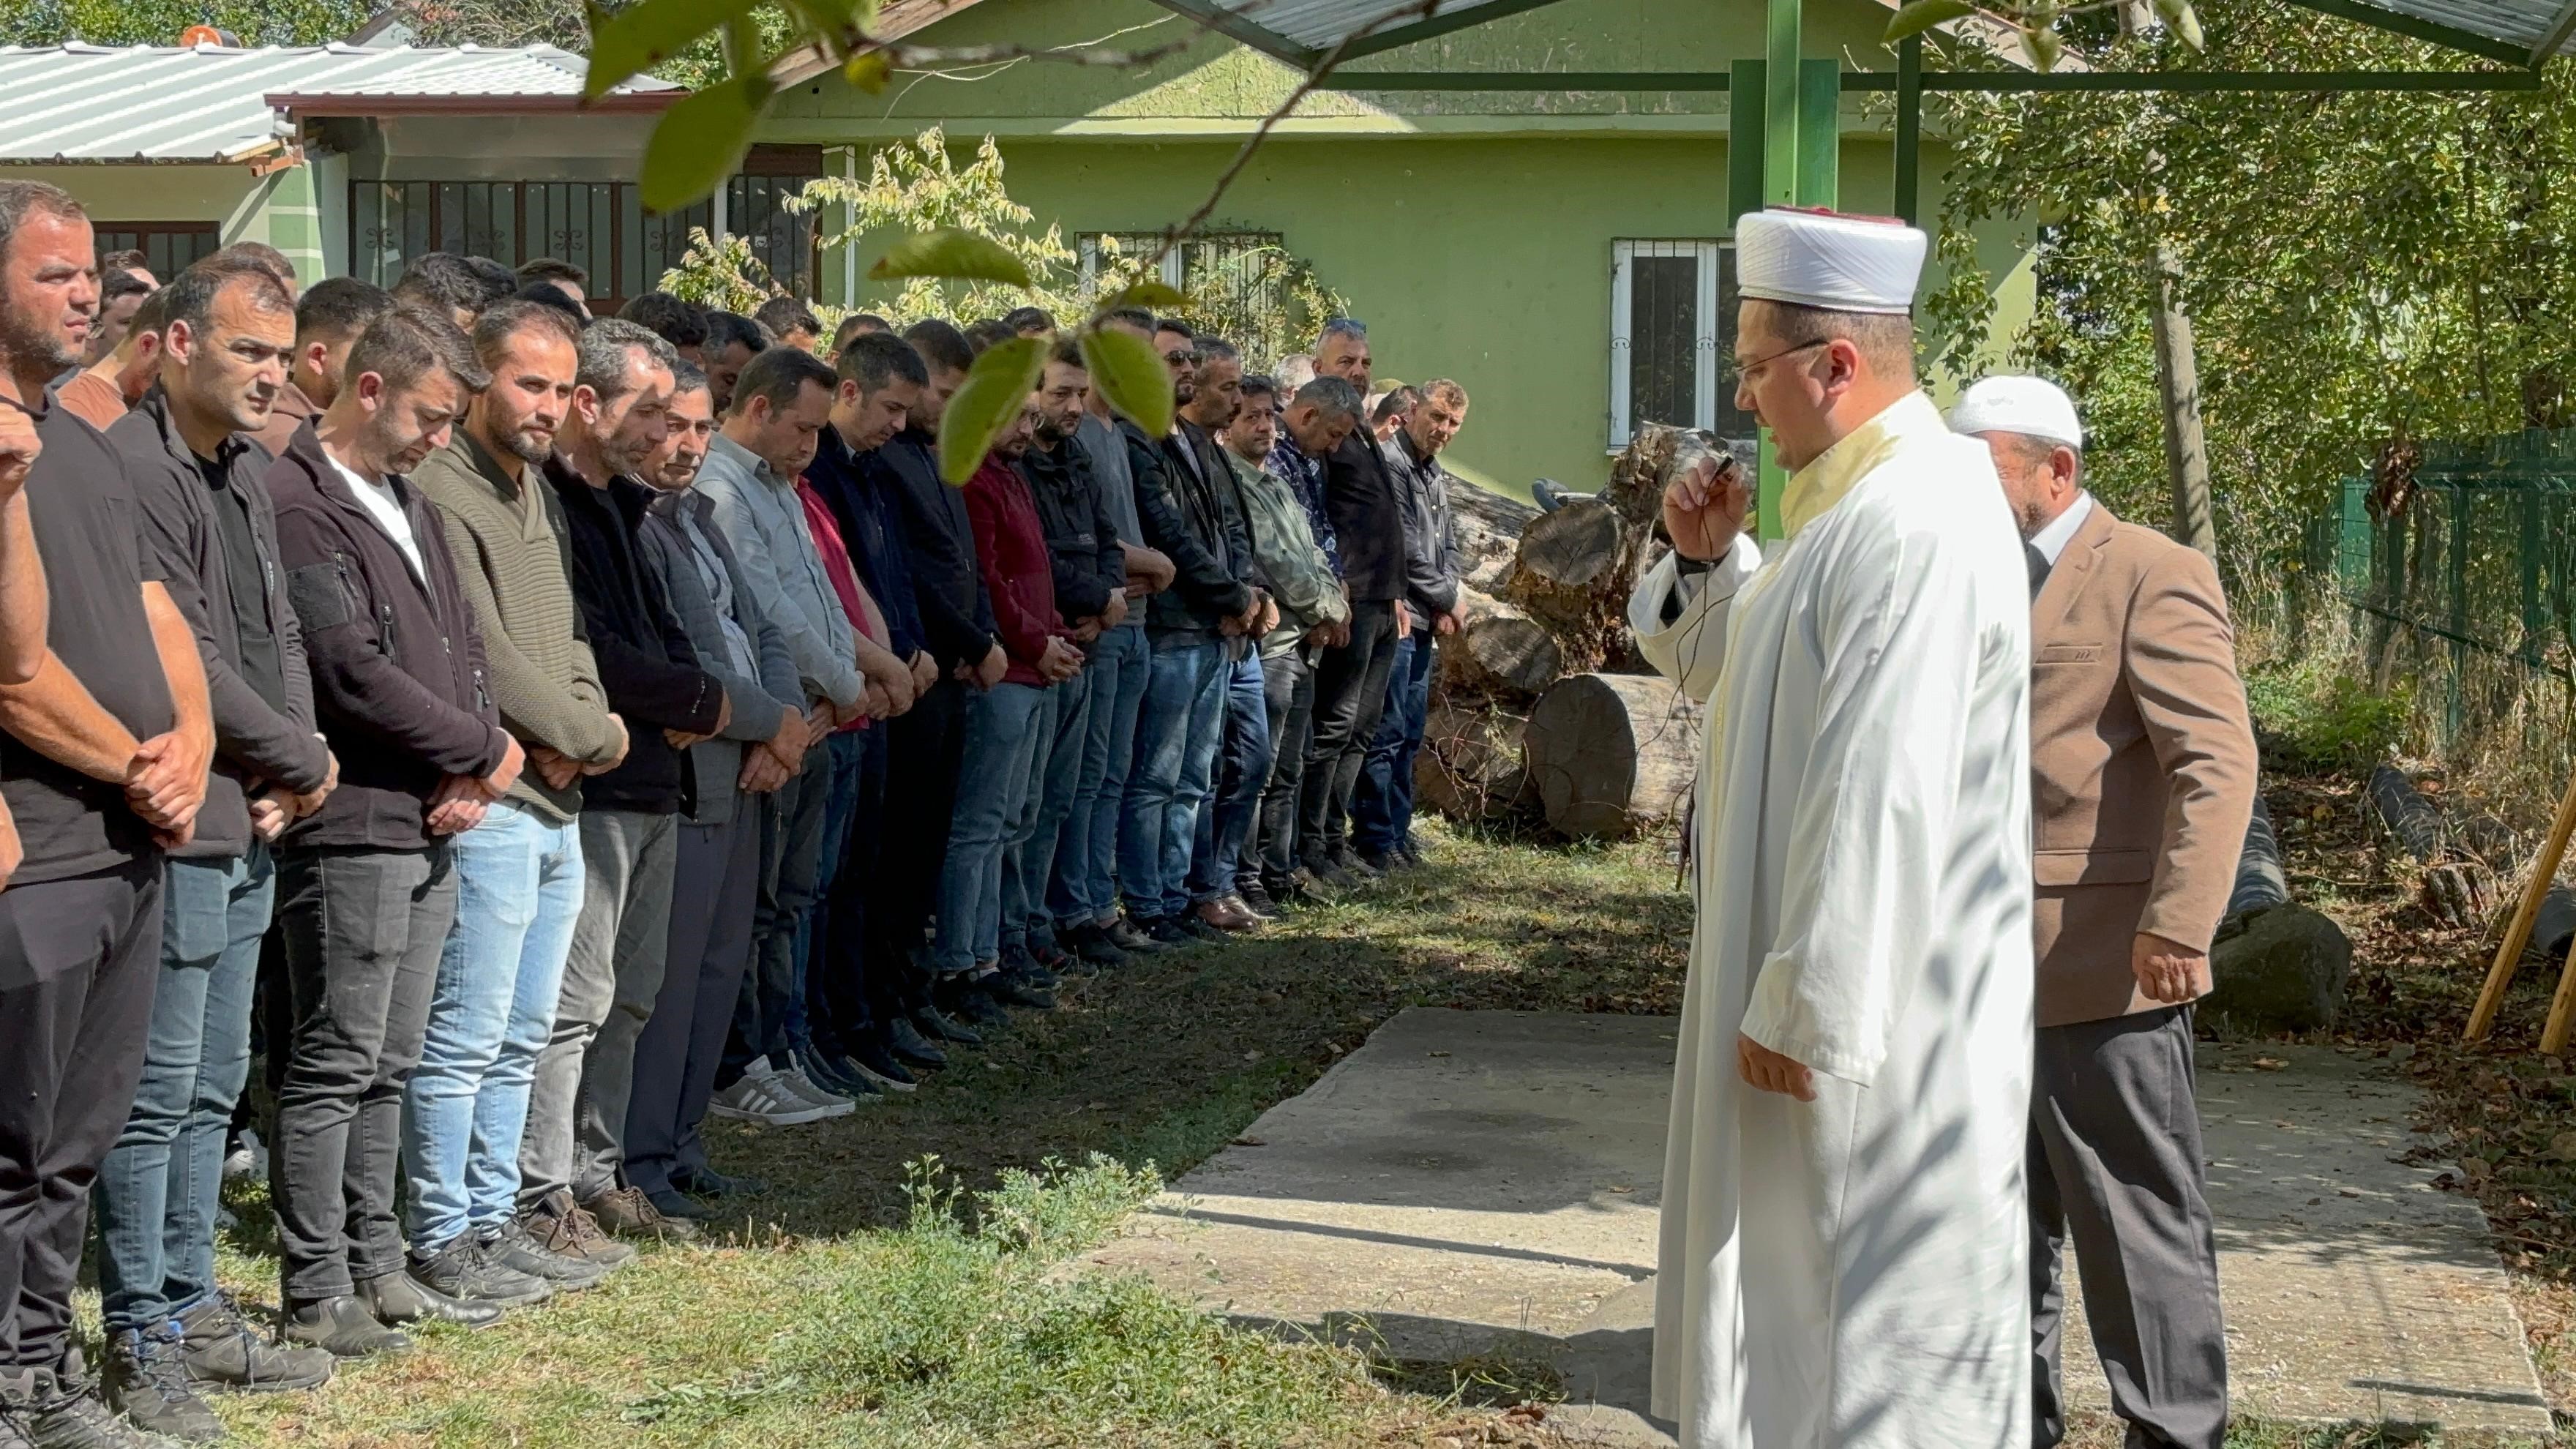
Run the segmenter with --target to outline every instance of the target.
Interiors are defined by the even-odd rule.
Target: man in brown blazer
[[[2221,586],[2207,558],[2153,530],[2121,522],[2080,486],[2082,430],[2067,395],[2036,377],[1990,377],[1969,390],[1952,416],[1955,429],[1985,438],[2025,539],[2032,570],[2032,732],[2037,1033],[2028,1170],[2034,1334],[2034,1446],[2053,1449],[2066,1433],[2060,1388],[2061,1248],[2072,1237],[2094,1341],[2131,1449],[2220,1449],[2227,1420],[2223,1329],[2193,1081],[2192,1003],[2211,988],[2207,951],[2229,894],[2256,788],[2256,753]]]

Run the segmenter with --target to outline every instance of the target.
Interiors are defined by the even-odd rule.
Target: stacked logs
[[[1570,497],[1550,512],[1463,485],[1453,491],[1452,508],[1464,562],[1463,629],[1444,640],[1416,783],[1421,802],[1456,819],[1483,820],[1539,811],[1559,833],[1579,838],[1621,838],[1661,827],[1679,815],[1699,758],[1698,709],[1640,662],[1625,616],[1634,582],[1663,550],[1654,533],[1663,489],[1676,469],[1721,446],[1704,434],[1649,425],[1623,453],[1600,494]]]

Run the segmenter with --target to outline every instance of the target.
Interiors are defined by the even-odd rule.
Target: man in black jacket
[[[108,1398],[142,1428],[198,1443],[221,1434],[220,1423],[189,1387],[313,1387],[330,1378],[332,1358],[318,1349],[273,1346],[247,1329],[212,1277],[220,1169],[232,1108],[247,1078],[253,988],[262,937],[270,925],[276,875],[271,845],[289,821],[321,807],[336,766],[317,729],[301,634],[277,568],[274,511],[260,477],[271,460],[250,441],[283,384],[295,337],[294,302],[270,271],[246,261],[210,259],[185,269],[169,286],[160,383],[108,433],[138,483],[143,541],[158,555],[170,593],[195,630],[219,746],[193,838],[164,861],[162,956],[143,1077],[126,1129],[102,1166],[95,1202],[101,1228],[100,1283],[109,1344]]]
[[[1352,609],[1349,643],[1324,651],[1317,668],[1315,713],[1300,807],[1299,848],[1302,865],[1326,884],[1347,885],[1355,875],[1375,874],[1352,853],[1345,835],[1349,806],[1382,712],[1396,644],[1412,627],[1404,605],[1405,539],[1398,491],[1371,434],[1357,427],[1324,461],[1325,492]],[[1343,378],[1366,397],[1371,363],[1365,325],[1344,317],[1327,323],[1317,341],[1316,374]]]
[[[961,384],[973,358],[961,333],[945,321],[924,321],[904,334],[923,363],[925,378],[903,431],[874,451],[874,458],[896,480],[918,616],[941,678],[888,726],[885,814],[911,832],[905,848],[884,853],[866,909],[872,990],[896,992],[915,1025],[930,1036],[971,1044],[978,1039],[971,1024],[953,1019],[947,1007],[990,1025],[1008,1019],[982,992],[958,992],[939,1005],[930,998],[931,976],[919,955],[945,857],[962,755],[965,691],[998,683],[1007,662],[977,564],[973,532],[962,490],[940,481],[935,436],[947,402]]]
[[[485,376],[465,336],[445,316],[408,304],[373,323],[351,350],[342,390],[314,426],[297,434],[265,479],[277,511],[278,550],[310,663],[317,717],[343,773],[321,808],[287,829],[279,872],[283,932],[295,1027],[278,1103],[270,1182],[282,1240],[285,1336],[347,1357],[401,1350],[410,1342],[391,1325],[428,1319],[481,1326],[501,1316],[498,1306],[448,1299],[412,1279],[394,1202],[403,1089],[421,1051],[438,964],[456,902],[448,842],[513,785],[525,760],[488,698],[481,639],[434,513],[403,476],[448,440]]]
[[[1437,456],[1463,427],[1469,400],[1463,388],[1447,378],[1423,384],[1417,401],[1379,452],[1397,486],[1406,535],[1406,608],[1412,627],[1395,643],[1381,722],[1364,757],[1364,768],[1350,805],[1352,848],[1364,866],[1382,872],[1421,863],[1411,839],[1414,764],[1425,734],[1435,638],[1453,635],[1465,624],[1461,606],[1462,569],[1449,502],[1452,480]]]
[[[574,394],[544,476],[563,507],[573,589],[610,706],[628,724],[633,742],[623,763],[586,781],[581,824],[585,895],[561,982],[553,1036],[538,1059],[521,1154],[522,1219],[541,1244],[563,1252],[575,1203],[614,1233],[662,1237],[692,1237],[695,1223],[666,1217],[622,1177],[622,1136],[633,1079],[634,1048],[661,988],[666,962],[684,751],[730,724],[729,702],[718,679],[701,668],[637,537],[654,492],[637,477],[666,441],[677,359],[670,344],[638,324],[605,318],[582,333]]]
[[[1226,677],[1243,638],[1256,632],[1265,601],[1249,579],[1250,540],[1232,500],[1231,469],[1202,430],[1179,431],[1155,445],[1122,419],[1145,542],[1169,557],[1178,571],[1175,586],[1149,600],[1150,675],[1138,721],[1119,856],[1120,885],[1132,922],[1154,940],[1170,946],[1221,934],[1212,927],[1191,928],[1187,877],[1223,731]],[[1188,392],[1195,406],[1201,390],[1194,375]]]
[[[1128,612],[1125,553],[1088,460],[1073,440],[1089,404],[1090,376],[1079,347],[1067,340],[1053,348],[1039,380],[1040,415],[1031,444],[1016,464],[1030,487],[1050,549],[1056,606],[1087,655],[1106,632],[1122,625]],[[1056,938],[1048,897],[1060,839],[1079,784],[1089,730],[1093,672],[1087,667],[1052,688],[1039,708],[1037,758],[1028,800],[1004,847],[1001,943],[1006,965],[1062,967],[1068,955]]]

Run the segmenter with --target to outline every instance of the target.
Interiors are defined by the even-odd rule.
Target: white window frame
[[[1099,233],[1081,235],[1078,239],[1078,275],[1081,286],[1087,292],[1095,286],[1100,260]],[[1182,289],[1184,282],[1184,258],[1181,247],[1173,247],[1162,256],[1157,267],[1159,280],[1176,290]]]
[[[1630,354],[1632,342],[1632,261],[1639,257],[1694,257],[1697,262],[1697,294],[1694,327],[1695,376],[1692,425],[1706,430],[1716,427],[1719,374],[1723,370],[1718,353],[1720,280],[1724,240],[1614,240],[1609,352],[1610,387],[1608,453],[1619,454],[1633,437]]]

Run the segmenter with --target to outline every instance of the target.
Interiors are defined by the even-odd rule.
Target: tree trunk
[[[2174,537],[2216,561],[2216,548],[2210,479],[2202,423],[2192,325],[2179,300],[2179,259],[2169,246],[2159,245],[2154,259],[2156,302],[2154,321],[2158,379],[2164,416],[2163,432],[2174,511]]]
[[[1417,799],[1426,807],[1458,820],[1488,820],[1508,815],[1534,801],[1530,781],[1521,761],[1526,717],[1491,705],[1465,708],[1443,701],[1432,706],[1416,768]]]
[[[1569,677],[1542,697],[1530,716],[1523,742],[1523,758],[1551,828],[1575,839],[1624,839],[1678,819],[1690,795],[1701,753],[1700,710],[1661,677],[1585,674]]]
[[[1464,629],[1439,641],[1445,698],[1526,702],[1535,698],[1565,674],[1564,653],[1555,635],[1518,608],[1498,602],[1470,588],[1461,588],[1460,599],[1466,618]]]
[[[1464,579],[1468,586],[1490,595],[1499,592],[1513,565],[1522,532],[1541,513],[1533,506],[1468,484],[1454,489],[1450,498],[1453,524],[1464,562]]]

